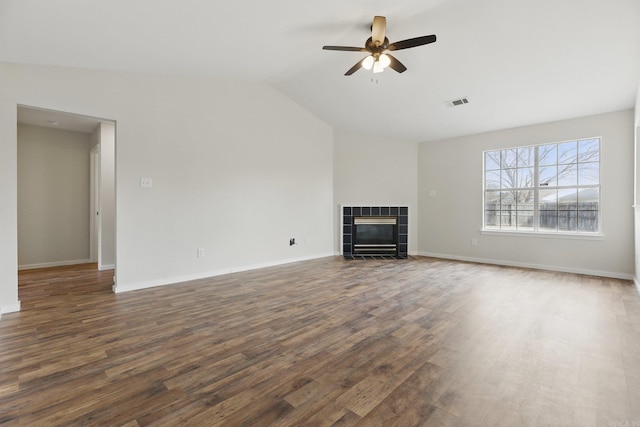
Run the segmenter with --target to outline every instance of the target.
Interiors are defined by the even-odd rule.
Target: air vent
[[[449,107],[454,107],[464,105],[469,103],[469,99],[468,101],[467,97],[463,97],[461,98],[460,98],[445,102],[445,104]]]

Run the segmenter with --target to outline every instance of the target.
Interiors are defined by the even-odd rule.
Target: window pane
[[[554,166],[540,167],[539,184],[541,186],[546,186],[553,187],[558,185],[557,180],[557,165],[552,165]]]
[[[599,228],[599,188],[587,188],[578,190],[578,232],[598,232]]]
[[[592,139],[586,140],[579,141],[578,146],[578,152],[579,162],[599,162],[599,139]]]
[[[500,169],[500,155],[501,151],[491,151],[489,152],[485,152],[485,170],[491,170]]]
[[[547,145],[542,145],[538,147],[538,159],[539,165],[543,166],[548,165],[553,165],[557,164],[557,144],[551,144]]]
[[[577,164],[568,164],[564,165],[558,165],[558,186],[573,186],[577,185]]]
[[[566,189],[558,190],[558,210],[570,210],[574,211],[577,210],[577,188],[570,189]]]
[[[501,202],[500,223],[501,229],[515,229],[516,211],[515,196],[514,192],[507,191],[503,191],[501,194]]]
[[[558,231],[567,232],[577,232],[577,211],[558,211]]]
[[[595,185],[599,184],[599,163],[579,163],[578,166],[578,185]]]
[[[516,188],[516,169],[503,169],[501,172],[501,188]]]
[[[540,230],[545,231],[557,231],[558,221],[557,217],[559,213],[555,210],[541,210],[539,213],[539,226]]]
[[[557,210],[557,190],[540,190],[539,195],[539,210]]]
[[[578,211],[578,231],[583,232],[598,232],[598,211]]]
[[[575,163],[577,162],[577,142],[574,141],[558,144],[558,164],[562,164]]]
[[[501,221],[500,227],[507,230],[510,229],[515,229],[515,211],[513,212],[514,213],[501,211],[500,217]]]
[[[517,211],[517,230],[533,231],[533,211]]]
[[[515,192],[506,191],[502,191],[504,192],[501,192],[501,211],[514,210],[514,212],[516,207],[515,202],[516,198],[515,196]]]
[[[516,205],[518,210],[529,210],[534,211],[534,190],[525,190],[523,191],[517,191],[517,201]]]
[[[596,188],[588,188],[586,189],[582,189],[578,191],[578,210],[599,210],[599,190]]]
[[[517,165],[517,149],[508,149],[506,150],[502,150],[501,167],[504,168],[515,168]]]
[[[491,171],[486,171],[485,174],[485,189],[498,189],[500,188],[500,184],[501,174],[500,170],[493,170]]]
[[[527,167],[532,167],[535,165],[535,161],[534,157],[535,149],[534,147],[522,147],[517,149],[518,157],[518,163],[517,168]]]
[[[485,228],[491,228],[496,229],[500,228],[500,223],[499,219],[501,218],[499,216],[500,212],[498,211],[492,210],[488,210],[486,211],[485,212]]]
[[[517,187],[522,188],[533,187],[534,181],[534,168],[517,168]]]
[[[485,210],[499,210],[500,208],[500,203],[501,193],[498,191],[489,191],[485,192]]]

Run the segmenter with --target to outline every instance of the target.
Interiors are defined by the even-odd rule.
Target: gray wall
[[[447,140],[421,144],[419,150],[419,250],[420,254],[460,259],[576,272],[626,278],[633,277],[634,268],[633,213],[633,131],[634,127],[633,110],[617,112],[494,132]],[[482,185],[483,150],[557,142],[601,135],[601,197],[603,238],[551,237],[482,233]],[[477,239],[478,245],[472,247],[470,239]]]
[[[418,143],[395,140],[376,136],[341,130],[335,130],[334,135],[334,202],[335,244],[336,252],[340,253],[340,219],[338,205],[373,206],[409,206],[409,253],[415,255],[418,247],[417,237],[418,217],[417,187],[418,183],[417,155]]]
[[[89,261],[89,164],[90,134],[19,124],[17,130],[18,170],[18,261],[20,268],[29,268],[85,262]]]
[[[635,176],[634,185],[634,209],[635,213],[634,218],[635,252],[635,282],[638,289],[640,292],[640,284],[639,280],[640,274],[640,169],[640,87],[639,85],[636,98],[634,123],[635,131],[634,138],[635,136],[634,145],[635,152],[634,171]]]
[[[167,76],[0,63],[0,201],[0,223],[0,305],[4,312],[19,310],[16,268],[16,174],[16,106],[20,104],[108,119],[117,122],[116,179],[116,260],[116,292],[168,284],[242,270],[325,256],[333,254],[333,144],[331,127],[297,104],[266,84],[201,77]],[[153,178],[153,188],[140,188],[140,177]],[[302,244],[288,246],[292,236]],[[197,257],[197,248],[205,249],[204,257]]]

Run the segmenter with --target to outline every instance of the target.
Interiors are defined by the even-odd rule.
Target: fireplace
[[[408,207],[356,206],[342,206],[342,240],[343,256],[348,259],[389,257],[394,258],[406,258],[408,253]]]
[[[365,217],[359,216],[353,218],[353,225],[352,229],[353,235],[353,254],[358,255],[366,255],[374,253],[389,254],[395,255],[397,251],[397,242],[398,238],[397,227],[397,217]]]

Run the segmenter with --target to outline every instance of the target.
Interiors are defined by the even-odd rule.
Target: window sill
[[[590,240],[605,240],[605,235],[601,233],[586,233],[582,234],[574,233],[556,233],[534,232],[491,230],[479,230],[482,235],[504,236],[517,237],[531,237],[540,238],[563,239]]]

